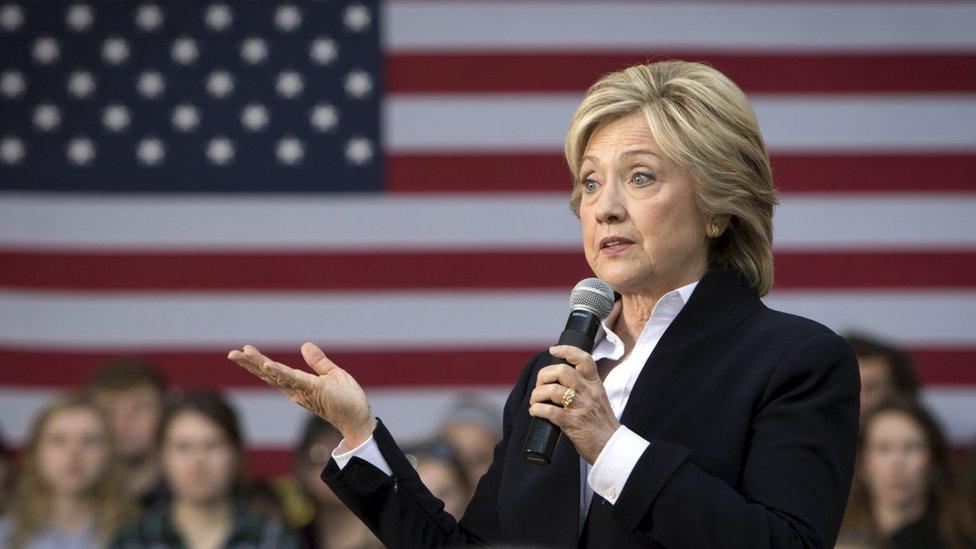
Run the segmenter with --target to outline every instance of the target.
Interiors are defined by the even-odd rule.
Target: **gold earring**
[[[710,223],[708,229],[707,233],[710,238],[718,238],[721,234],[719,226],[715,223]]]

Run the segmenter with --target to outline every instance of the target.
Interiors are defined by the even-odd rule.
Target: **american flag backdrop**
[[[87,2],[3,1],[0,8],[0,428],[13,444],[22,441],[34,413],[56,392],[84,383],[105,358],[128,354],[153,359],[176,386],[221,386],[240,410],[257,473],[283,471],[304,415],[298,407],[225,359],[226,351],[249,342],[284,362],[299,366],[298,345],[313,340],[364,384],[376,413],[405,441],[432,432],[458,393],[475,392],[501,402],[527,358],[553,341],[566,319],[569,289],[589,272],[582,258],[578,222],[567,209],[571,181],[561,156],[562,139],[581,93],[601,74],[637,62],[670,58],[707,61],[729,75],[750,95],[767,141],[782,201],[775,218],[777,282],[768,305],[816,319],[839,331],[859,330],[887,338],[912,350],[926,384],[925,395],[957,447],[972,444],[976,432],[976,2],[830,1],[613,2],[480,0]]]

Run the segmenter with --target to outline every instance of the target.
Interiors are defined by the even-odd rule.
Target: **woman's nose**
[[[607,184],[597,198],[597,206],[595,210],[598,221],[605,223],[617,223],[623,221],[627,217],[625,198],[623,195],[620,184],[615,182]]]

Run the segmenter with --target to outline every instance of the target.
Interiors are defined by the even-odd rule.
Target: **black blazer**
[[[428,491],[381,422],[373,435],[394,474],[391,478],[361,458],[353,458],[341,472],[334,461],[328,462],[321,479],[390,547],[424,547],[463,544],[510,544],[570,547],[833,547],[850,488],[856,450],[860,383],[856,359],[846,342],[827,328],[808,319],[768,309],[731,269],[708,271],[651,354],[638,378],[620,422],[651,442],[634,469],[614,506],[595,493],[579,538],[579,456],[566,436],[561,437],[550,466],[535,466],[522,459],[521,450],[529,422],[528,401],[538,370],[548,364],[548,353],[540,353],[527,364],[506,402],[502,441],[463,518],[457,523]]]

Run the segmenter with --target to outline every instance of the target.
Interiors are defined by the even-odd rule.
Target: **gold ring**
[[[571,404],[576,394],[575,389],[570,387],[566,389],[563,395],[562,400],[562,406],[567,409]]]

